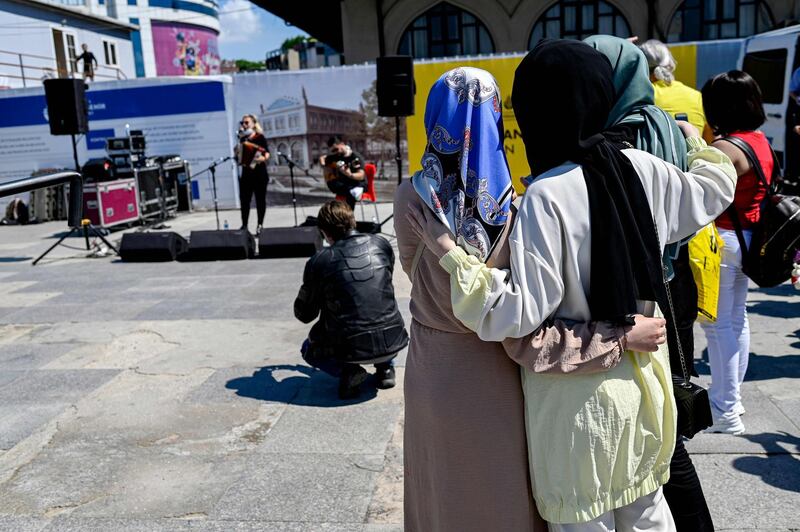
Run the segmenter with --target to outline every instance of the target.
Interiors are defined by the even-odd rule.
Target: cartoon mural
[[[220,59],[217,43],[217,34],[211,30],[187,24],[168,22],[152,22],[152,28],[157,76],[172,75],[203,75],[220,73]]]

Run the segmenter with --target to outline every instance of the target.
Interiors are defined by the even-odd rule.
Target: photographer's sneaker
[[[360,390],[360,386],[368,379],[368,373],[360,365],[354,364],[347,364],[342,371],[339,382],[338,393],[340,399],[351,399],[359,396]]]
[[[705,430],[706,433],[721,433],[734,435],[738,435],[745,432],[745,427],[738,415],[732,414],[724,415],[725,414],[716,418],[713,425]]]
[[[377,387],[380,389],[386,389],[393,388],[396,384],[395,375],[395,371],[393,367],[384,368],[376,369],[375,375],[378,382]]]

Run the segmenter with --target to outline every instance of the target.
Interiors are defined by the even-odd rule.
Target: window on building
[[[116,43],[107,40],[103,40],[104,62],[106,65],[117,66],[117,56]]]
[[[284,154],[289,153],[286,143],[282,142],[280,143],[279,143],[277,147],[277,151]],[[276,159],[280,162],[283,158],[284,157],[280,157]]]
[[[547,9],[534,26],[529,39],[529,48],[533,48],[540,39],[547,38],[559,38],[582,39],[592,35],[601,34],[613,35],[626,38],[631,36],[630,27],[626,20],[616,7],[603,0],[561,0]]]
[[[69,33],[64,33],[65,40],[66,46],[67,57],[70,67],[70,72],[74,73],[78,72],[77,59],[77,50],[75,36]]]
[[[127,4],[133,6],[137,5],[137,0],[127,0]]]
[[[305,167],[305,157],[303,151],[303,144],[300,142],[292,142],[291,147],[291,158],[295,161],[300,165]]]
[[[297,114],[293,114],[288,117],[288,120],[289,128],[297,128],[299,125],[299,117]]]
[[[686,0],[679,6],[672,19],[668,34],[668,42],[721,39],[745,37],[771,29],[774,24],[773,16],[766,2],[759,0]]]
[[[475,16],[461,9],[446,2],[441,2],[430,9],[411,23],[407,28],[401,38],[398,53],[419,58],[443,57],[461,55],[489,54],[494,52],[494,45],[487,29]]]
[[[268,119],[263,121],[263,128],[265,132],[271,132],[272,130],[272,120]]]
[[[278,130],[282,130],[286,128],[285,118],[283,117],[279,117],[275,118],[275,129]]]

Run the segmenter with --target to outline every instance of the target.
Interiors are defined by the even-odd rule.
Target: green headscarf
[[[685,171],[687,167],[687,147],[683,135],[672,117],[655,105],[653,88],[649,78],[649,70],[646,58],[639,48],[626,39],[605,35],[587,37],[584,42],[593,47],[609,59],[614,73],[614,85],[617,101],[610,113],[607,127],[622,125],[635,126],[636,138],[635,147],[652,154],[672,164]]]
[[[617,100],[609,115],[607,128],[619,125],[633,126],[635,133],[635,147],[674,165],[685,172],[688,167],[686,141],[675,121],[670,115],[655,105],[653,87],[649,78],[649,69],[647,59],[640,49],[628,40],[608,35],[595,35],[583,40],[608,58],[612,66],[614,77],[613,81]],[[672,261],[677,258],[680,242],[666,246],[663,261],[667,269],[667,278],[671,280],[674,275]]]

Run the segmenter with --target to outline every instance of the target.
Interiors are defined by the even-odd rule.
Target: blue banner
[[[87,92],[90,121],[155,116],[216,112],[225,110],[224,92],[222,82],[207,82],[187,83],[104,90],[91,90]],[[0,127],[16,127],[48,124],[45,97],[41,95],[0,98]]]
[[[105,149],[105,142],[107,138],[112,138],[116,135],[114,129],[101,129],[99,130],[95,130],[89,131],[86,135],[86,139],[87,149],[92,150]]]

